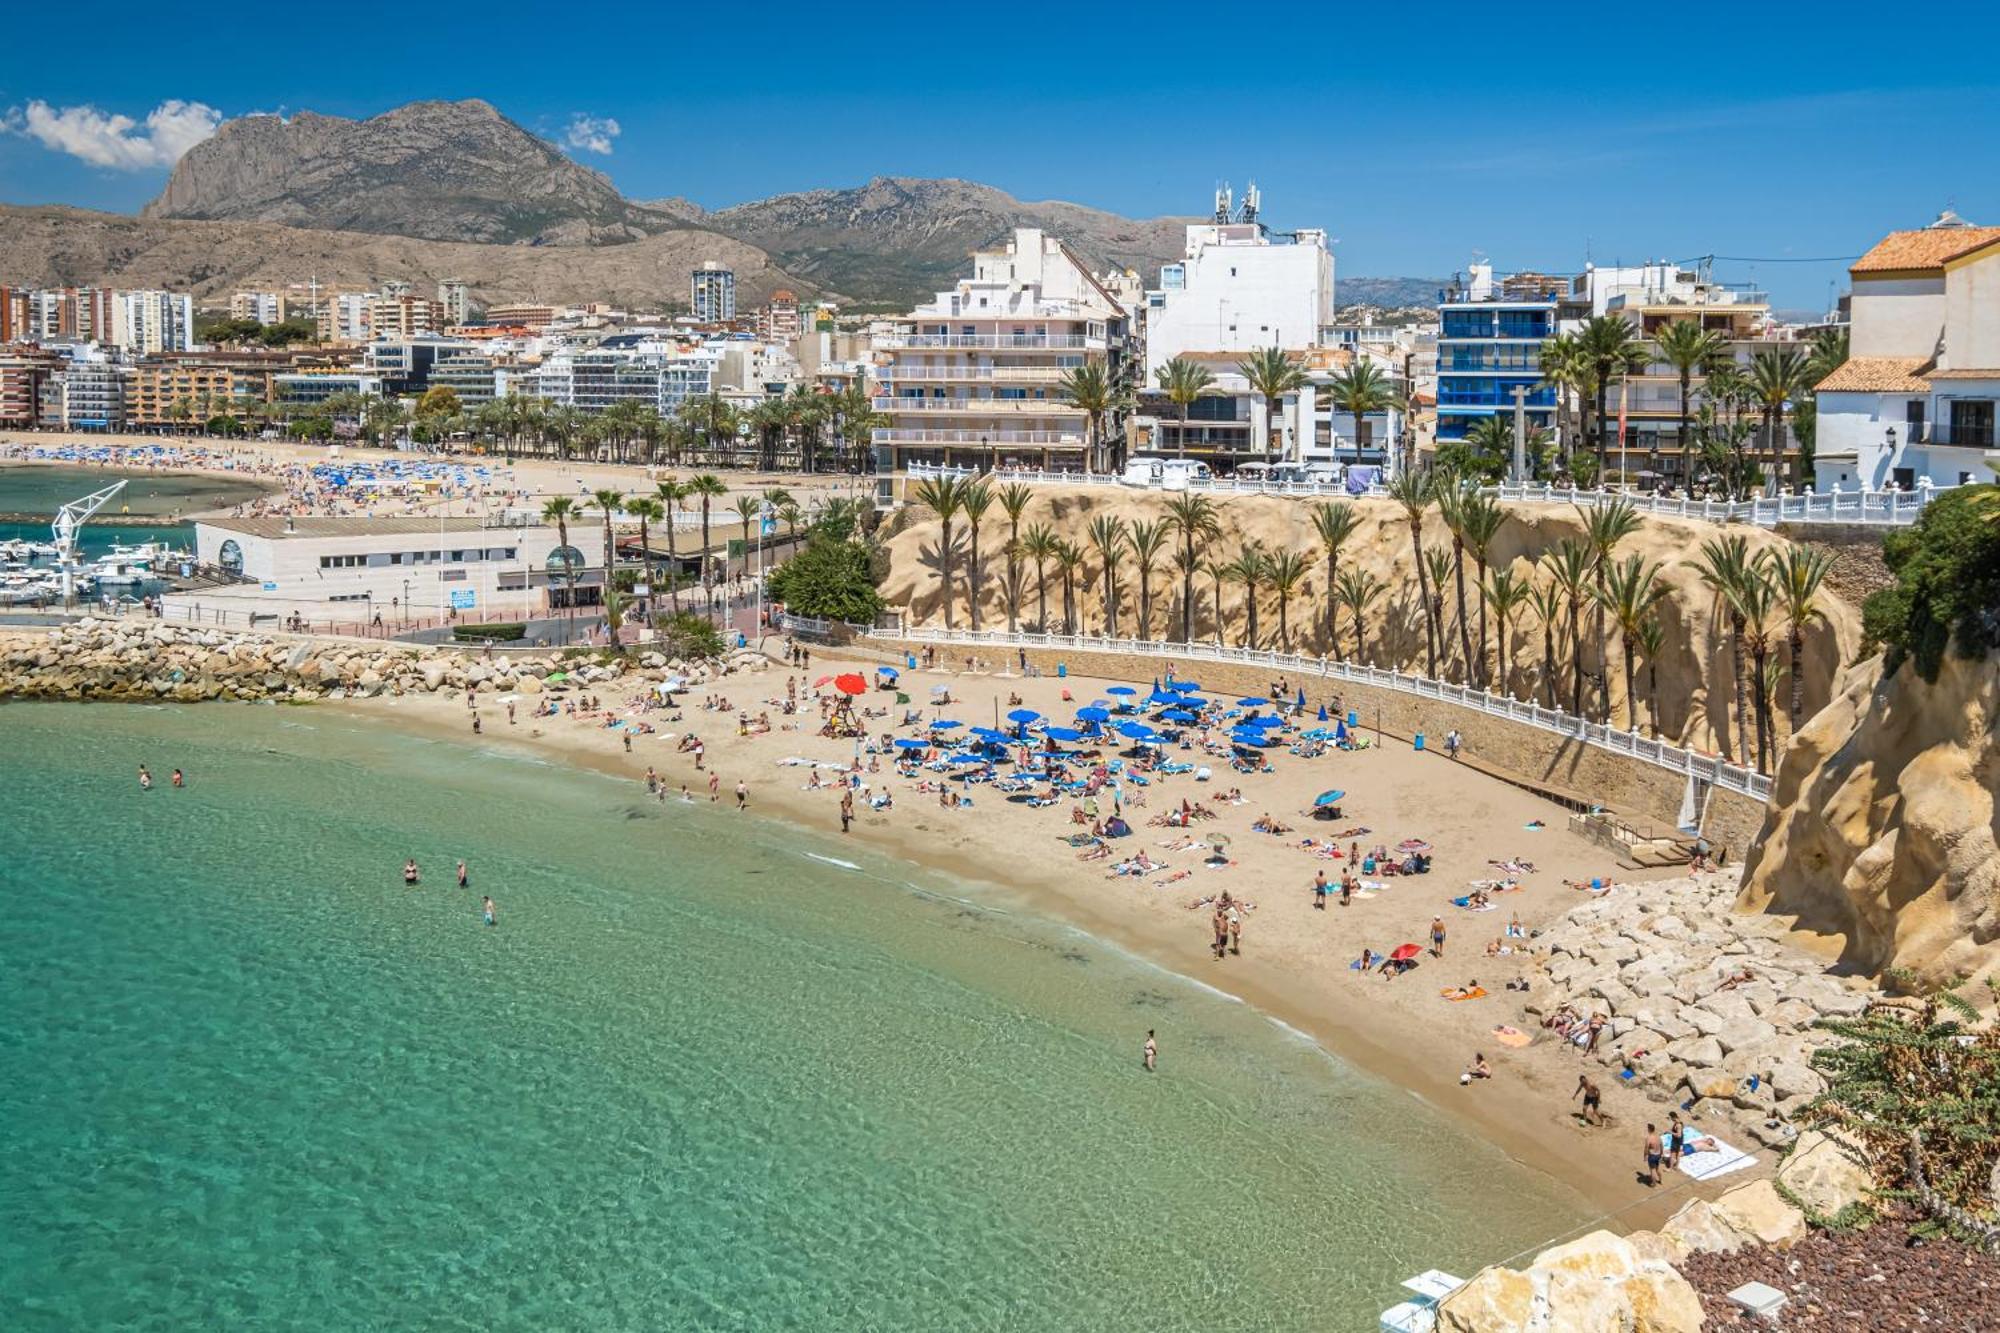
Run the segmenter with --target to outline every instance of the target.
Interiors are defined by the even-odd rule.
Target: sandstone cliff
[[[2000,848],[1996,848],[1995,788],[2000,786],[2000,750],[1995,741],[1996,717],[2000,717],[2000,655],[1972,661],[1948,653],[1936,684],[1926,684],[1908,663],[1884,680],[1879,657],[1860,664],[1845,676],[1831,702],[1801,728],[1779,767],[1769,820],[1747,859],[1739,907],[1793,917],[1798,929],[1823,936],[1850,966],[1872,974],[1888,967],[1909,967],[1929,984],[1944,985],[2000,972]]]
[[[1668,596],[1659,609],[1666,644],[1657,667],[1657,689],[1642,658],[1635,673],[1641,729],[1709,751],[1734,755],[1732,661],[1727,629],[1690,559],[1717,530],[1712,524],[1649,517],[1615,552],[1660,562]],[[1217,505],[1223,534],[1202,551],[1205,558],[1229,561],[1252,539],[1269,551],[1295,550],[1307,558],[1309,569],[1288,609],[1291,650],[1355,657],[1353,621],[1345,607],[1338,612],[1337,646],[1326,632],[1327,568],[1306,501],[1276,496],[1229,496]],[[1387,587],[1366,616],[1364,661],[1422,671],[1427,656],[1410,533],[1401,508],[1388,501],[1355,501],[1363,524],[1341,551],[1341,569],[1366,569]],[[1165,496],[1132,488],[1040,487],[1022,526],[1044,523],[1089,554],[1077,580],[1078,632],[1099,633],[1104,627],[1102,563],[1089,545],[1089,524],[1099,516],[1158,523],[1166,513]],[[917,624],[943,624],[937,521],[926,510],[913,506],[888,544],[892,566],[882,594]],[[1584,531],[1578,513],[1567,505],[1513,504],[1491,550],[1492,566],[1527,580],[1542,552]],[[1805,715],[1829,699],[1833,677],[1860,643],[1859,616],[1830,593],[1822,599],[1828,617],[1805,632]],[[995,504],[981,526],[980,624],[988,629],[1007,626],[1003,549],[1009,535],[1005,515]],[[1508,692],[1546,703],[1542,625],[1523,609],[1508,634]],[[1150,633],[1178,638],[1180,582],[1168,544],[1152,569]],[[1119,633],[1139,632],[1139,569],[1129,553],[1119,562]],[[962,517],[954,526],[954,625],[965,629],[968,529]],[[1247,619],[1241,585],[1222,584],[1222,636],[1231,645],[1243,644]],[[1195,577],[1195,638],[1216,642],[1216,588],[1209,576]],[[1614,628],[1608,630],[1612,719],[1626,722],[1622,651]],[[1278,604],[1268,588],[1259,599],[1259,647],[1280,647]],[[1447,588],[1445,676],[1460,680],[1455,591]],[[1556,632],[1558,703],[1567,709],[1571,686],[1566,613]],[[1063,630],[1061,576],[1053,563],[1046,569],[1050,629]],[[1601,658],[1590,642],[1595,617],[1586,607],[1584,660],[1588,706]],[[1032,566],[1024,577],[1020,622],[1037,629],[1039,602]],[[1449,546],[1449,535],[1433,510],[1424,521],[1425,544]],[[1478,605],[1471,560],[1466,565],[1468,615],[1477,641]],[[1763,530],[1743,529],[1754,551],[1783,544],[1782,539]],[[1499,636],[1499,626],[1488,612],[1488,644]]]

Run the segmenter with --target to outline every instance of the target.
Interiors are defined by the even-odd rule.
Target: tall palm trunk
[[[1556,693],[1556,660],[1554,637],[1554,624],[1552,619],[1544,619],[1542,623],[1544,643],[1544,664],[1541,673],[1546,707],[1553,709],[1557,708]]]
[[[1689,403],[1691,392],[1691,367],[1682,367],[1679,378],[1679,440],[1683,491],[1691,496],[1693,488],[1692,455],[1689,427]]]
[[[1194,582],[1197,564],[1193,535],[1184,532],[1182,597],[1183,642],[1192,644],[1194,616]]]
[[[1488,625],[1486,597],[1482,594],[1478,600],[1478,652],[1476,678],[1478,684],[1484,689],[1490,682],[1487,669]],[[1483,590],[1486,586],[1487,560],[1483,552],[1476,555],[1476,587]],[[1505,677],[1504,650],[1504,630],[1503,626],[1497,665],[1503,685]]]
[[[1600,720],[1608,725],[1611,721],[1609,694],[1609,651],[1607,635],[1607,614],[1603,597],[1605,590],[1605,572],[1604,557],[1600,556],[1595,565],[1594,583],[1598,593],[1594,621],[1593,649],[1599,666],[1597,690],[1598,694],[1598,711]]]
[[[1036,563],[1036,570],[1038,606],[1038,628],[1043,633],[1048,633],[1048,623],[1045,568],[1039,559]]]
[[[1570,597],[1570,615],[1569,630],[1572,673],[1572,714],[1582,717],[1583,663],[1581,629],[1582,603],[1581,595]]]
[[[1755,694],[1755,706],[1757,753],[1757,769],[1759,773],[1769,773],[1768,755],[1770,724],[1767,692],[1763,687],[1767,651],[1754,645],[1752,651],[1754,679],[1756,683]]]
[[[1419,528],[1414,524],[1410,527],[1414,560],[1418,576],[1421,604],[1424,610],[1425,620],[1427,660],[1427,675],[1433,679],[1438,679],[1438,657],[1441,628],[1438,622],[1439,618],[1432,606],[1431,597],[1424,561]]]
[[[1732,650],[1732,670],[1739,763],[1748,763],[1750,756],[1743,662],[1743,633],[1746,623],[1742,616],[1732,613],[1730,617]]]
[[[1788,726],[1791,733],[1796,735],[1802,720],[1804,697],[1804,685],[1802,667],[1804,640],[1802,629],[1795,623],[1790,628],[1788,636],[1788,649],[1790,684],[1790,696],[1788,714]]]
[[[1463,574],[1463,542],[1454,532],[1453,547],[1453,561],[1457,626],[1462,656],[1461,681],[1470,684],[1473,678],[1474,663],[1467,612]]]
[[[1633,643],[1629,635],[1621,634],[1623,654],[1624,676],[1627,694],[1628,731],[1637,733],[1637,697],[1635,687],[1635,655]]]
[[[1216,625],[1216,642],[1218,647],[1224,645],[1224,626],[1222,580],[1218,575],[1213,581],[1212,603]]]
[[[969,627],[976,634],[980,628],[980,597],[983,574],[979,553],[979,523],[975,521],[969,524],[970,538],[968,561],[968,603]]]

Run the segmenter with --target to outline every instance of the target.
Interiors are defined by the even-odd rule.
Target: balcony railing
[[[876,336],[874,343],[881,348],[926,349],[983,349],[1004,350],[1085,349],[1104,350],[1108,343],[1104,337],[1079,334],[935,334],[891,333]]]
[[[926,398],[881,396],[871,399],[873,410],[887,413],[926,412],[978,414],[991,413],[1013,414],[1028,413],[1046,415],[1083,416],[1081,410],[1060,399],[973,398],[969,397]]]
[[[1005,366],[917,367],[881,366],[873,369],[873,378],[882,383],[1049,383],[1060,382],[1067,370],[1058,366]]]
[[[994,431],[906,428],[877,428],[871,435],[876,444],[947,444],[1007,446],[1022,445],[1057,447],[1080,447],[1084,442],[1081,432],[1035,431]]]
[[[1918,422],[1895,427],[1898,435],[1905,443],[1949,447],[1987,449],[1995,448],[1996,432],[1993,423],[1974,424]]]

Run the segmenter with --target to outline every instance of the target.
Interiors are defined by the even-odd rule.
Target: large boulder
[[[1803,1132],[1777,1171],[1778,1184],[1811,1215],[1829,1219],[1851,1205],[1866,1204],[1871,1198],[1873,1180],[1860,1148],[1815,1129]]]
[[[1785,1201],[1768,1179],[1733,1188],[1714,1200],[1695,1200],[1682,1207],[1661,1230],[1661,1235],[1686,1253],[1733,1252],[1748,1244],[1788,1248],[1805,1236],[1808,1225],[1802,1212]]]
[[[1441,1304],[1438,1327],[1452,1333],[1697,1333],[1703,1322],[1698,1294],[1666,1257],[1672,1251],[1656,1242],[1643,1247],[1605,1230],[1542,1252],[1526,1270],[1486,1269]]]

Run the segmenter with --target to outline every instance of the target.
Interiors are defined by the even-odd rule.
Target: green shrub
[[[672,658],[689,659],[706,659],[720,657],[726,650],[722,632],[710,621],[695,613],[682,612],[656,617],[655,628],[659,638],[654,648]]]
[[[1897,583],[1871,595],[1864,605],[1864,628],[1868,641],[1885,649],[1885,670],[1892,672],[1909,658],[1925,681],[1935,682],[1948,648],[1955,642],[1962,655],[1976,658],[2000,645],[2000,523],[1993,522],[1996,486],[1961,487],[1930,501],[1911,528],[1889,534],[1883,556]]]
[[[767,585],[770,596],[794,613],[810,617],[872,624],[884,605],[877,587],[877,573],[872,564],[869,548],[855,543],[816,537],[769,576]]]
[[[522,640],[525,636],[527,627],[524,623],[490,623],[486,624],[461,624],[452,626],[452,637],[459,641],[495,641],[506,642]]]

